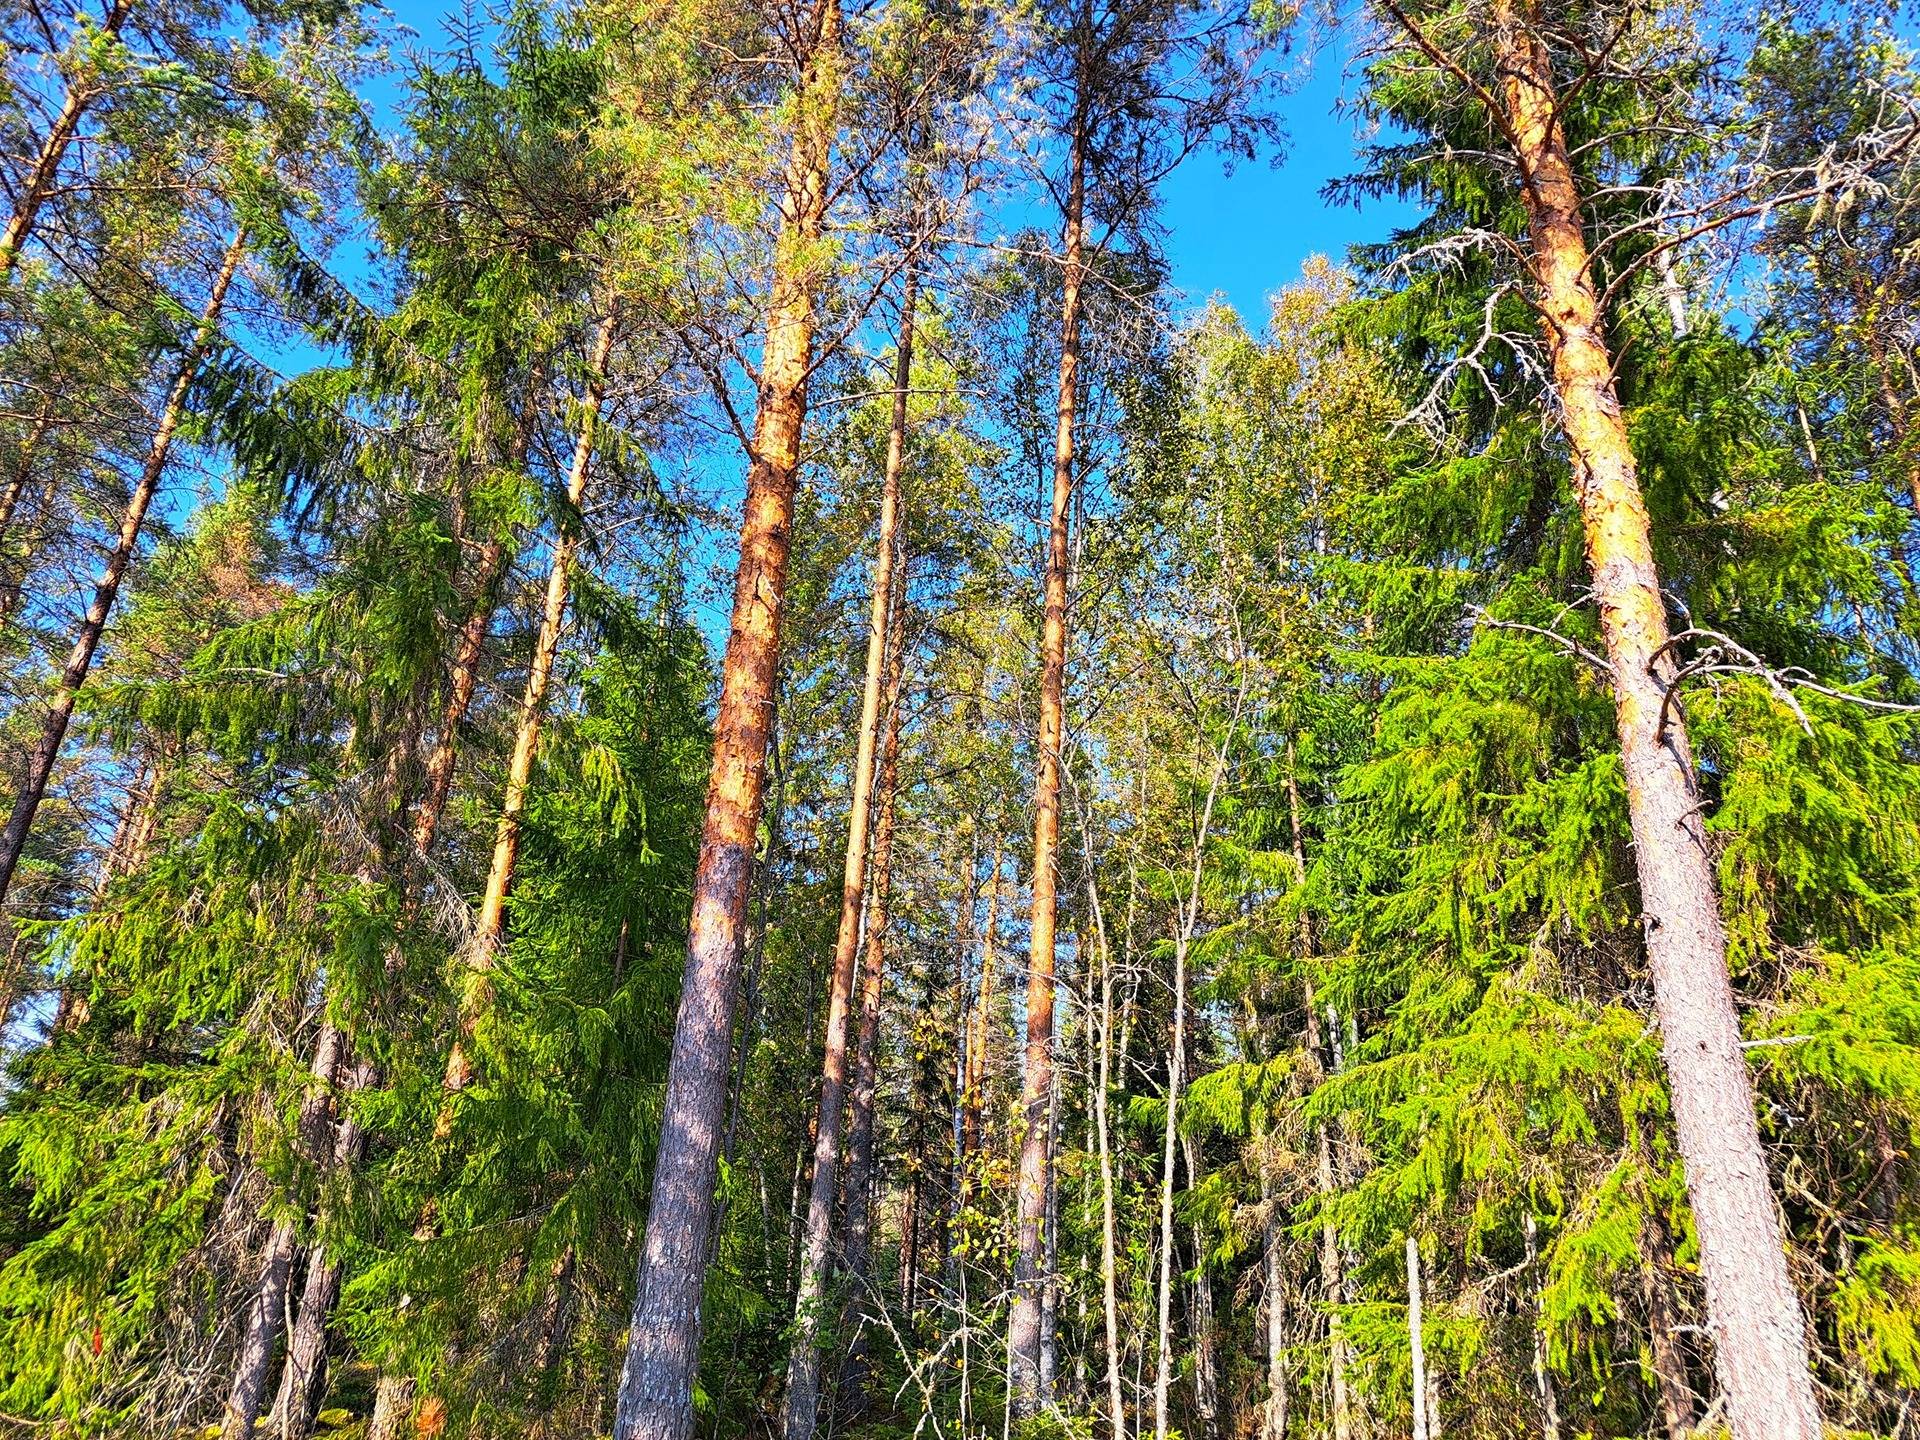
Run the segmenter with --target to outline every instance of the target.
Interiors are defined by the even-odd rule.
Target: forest
[[[370,0],[0,0],[0,1434],[74,1440],[1509,1440],[1920,1440],[1920,10],[1889,0],[529,0],[394,12]],[[1259,273],[1260,313],[1182,290],[1169,187],[1207,171],[1214,238]],[[1299,264],[1287,227],[1337,209],[1361,241]],[[1304,149],[1333,145],[1332,182],[1286,179]]]

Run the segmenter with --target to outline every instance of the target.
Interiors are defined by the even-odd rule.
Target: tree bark
[[[1263,1230],[1264,1309],[1262,1335],[1267,1362],[1267,1398],[1262,1413],[1260,1434],[1263,1440],[1284,1440],[1288,1421],[1288,1374],[1286,1358],[1287,1297],[1284,1258],[1284,1230],[1272,1184],[1271,1167],[1265,1155],[1260,1156],[1262,1201],[1265,1211]]]
[[[698,1358],[704,1271],[725,1102],[741,936],[764,786],[766,746],[776,675],[799,449],[806,408],[816,304],[815,250],[824,227],[829,169],[841,80],[839,0],[818,0],[816,29],[803,64],[769,309],[729,639],[723,661],[713,755],[688,944],[628,1343],[614,1422],[614,1440],[688,1440],[693,1426],[692,1390]]]
[[[1787,1268],[1784,1231],[1761,1143],[1730,978],[1716,882],[1684,719],[1667,701],[1676,670],[1646,509],[1613,377],[1615,369],[1591,277],[1584,206],[1571,163],[1549,55],[1536,30],[1535,0],[1497,0],[1495,39],[1508,128],[1519,165],[1531,239],[1530,259],[1567,438],[1613,686],[1647,949],[1677,1131],[1698,1232],[1717,1372],[1738,1440],[1818,1440],[1822,1425],[1812,1383],[1804,1317]]]
[[[569,595],[571,565],[580,539],[570,516],[561,522],[554,544],[542,612],[521,703],[521,716],[510,761],[489,871],[474,932],[467,950],[458,1028],[446,1064],[442,1087],[449,1092],[463,1090],[473,1076],[472,1044],[475,1028],[491,1004],[490,974],[504,930],[504,906],[517,864],[525,799],[539,745],[548,692],[559,649]],[[597,324],[588,363],[583,419],[571,462],[566,492],[570,511],[578,512],[585,493],[607,381],[606,369],[614,342],[617,314],[610,305]],[[452,772],[449,762],[432,814],[437,819]],[[422,806],[421,822],[425,823],[429,812]],[[469,700],[473,689],[470,680],[465,691]]]
[[[1046,1115],[1051,1095],[1061,747],[1063,743],[1070,513],[1074,479],[1084,232],[1086,141],[1083,125],[1076,116],[1069,163],[1069,183],[1064,219],[1060,358],[1051,510],[1044,589],[1044,614],[1041,647],[1025,1061],[1022,1091],[1023,1130],[1016,1183],[1016,1247],[1008,1331],[1011,1411],[1016,1421],[1036,1413],[1043,1400],[1040,1367],[1047,1192],[1052,1159]]]
[[[844,1191],[845,1259],[855,1313],[867,1319],[871,1312],[871,1249],[875,1106],[879,1068],[879,1024],[884,987],[901,721],[905,634],[895,633],[885,684],[885,734],[875,788],[874,806],[877,819],[873,846],[871,896],[868,909],[848,1126],[847,1161]],[[863,1404],[867,1369],[867,1324],[858,1326],[842,1371],[843,1409],[856,1415]],[[895,632],[903,629],[896,606]]]
[[[4,902],[25,847],[32,823],[45,794],[77,702],[123,579],[137,549],[145,516],[156,494],[194,381],[216,337],[220,314],[246,248],[244,230],[229,242],[187,349],[182,355],[112,549],[57,684],[38,740],[28,758],[24,781],[0,839],[0,907]],[[0,1015],[10,1008],[12,995],[0,995]]]
[[[1101,957],[1101,1018],[1097,1075],[1094,1103],[1101,1199],[1101,1264],[1106,1357],[1107,1398],[1112,1440],[1125,1440],[1127,1429],[1121,1371],[1117,1269],[1117,1230],[1114,1169],[1111,1138],[1110,1101],[1112,1079],[1114,1006],[1112,954],[1097,888],[1089,861],[1086,889]],[[1083,811],[1083,837],[1086,830]]]
[[[895,382],[875,546],[861,712],[857,736],[847,843],[844,854],[841,904],[830,985],[813,1168],[783,1418],[785,1440],[810,1440],[815,1428],[819,1398],[820,1340],[825,1292],[832,1271],[831,1236],[847,1066],[847,1034],[860,933],[876,745],[888,660],[910,381],[917,275],[910,264],[905,277],[895,363]],[[855,1198],[849,1174],[849,1202]]]
[[[87,106],[97,97],[85,87],[83,76],[75,75],[69,80],[60,111],[41,146],[3,233],[0,233],[0,282],[10,276],[31,233],[40,209],[51,192],[61,164],[76,135]],[[132,0],[113,0],[99,27],[99,34],[117,38],[132,8]]]

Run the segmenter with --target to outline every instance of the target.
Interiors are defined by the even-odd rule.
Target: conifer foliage
[[[1354,11],[1212,0],[639,0],[462,9],[418,39],[353,0],[117,0],[63,14],[25,0],[0,17],[0,1064],[0,1429],[65,1437],[466,1437],[1438,1440],[1444,1435],[1758,1440],[1920,1436],[1920,381],[1914,372],[1920,77],[1909,16],[1873,6],[1374,0]],[[1348,176],[1298,205],[1356,203],[1366,240],[1342,258],[1272,259],[1265,315],[1178,293],[1184,249],[1160,202],[1179,167],[1283,161],[1311,67],[1342,67],[1356,137]],[[1224,231],[1264,261],[1285,237]]]

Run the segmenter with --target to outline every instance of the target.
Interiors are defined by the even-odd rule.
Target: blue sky
[[[1190,159],[1165,185],[1163,217],[1175,282],[1195,305],[1218,293],[1225,297],[1256,332],[1264,324],[1268,295],[1298,276],[1302,262],[1316,252],[1342,261],[1350,244],[1384,238],[1395,225],[1411,222],[1411,209],[1394,202],[1369,202],[1362,208],[1331,204],[1320,197],[1325,183],[1353,173],[1357,117],[1337,113],[1339,103],[1356,88],[1345,72],[1350,53],[1344,35],[1320,47],[1301,85],[1279,103],[1289,137],[1278,167],[1264,161],[1242,165],[1226,176],[1217,157],[1207,153]]]

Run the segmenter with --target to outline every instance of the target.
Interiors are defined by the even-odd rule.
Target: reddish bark
[[[806,409],[816,305],[817,242],[823,231],[841,80],[839,0],[819,0],[803,65],[764,346],[730,632],[724,657],[702,842],[696,867],[692,916],[628,1344],[615,1415],[614,1440],[687,1440],[693,1429],[692,1392],[699,1351],[702,1292],[726,1099],[734,1005],[774,701],[799,449]]]
[[[1047,1207],[1052,1156],[1048,1116],[1052,1087],[1057,860],[1060,822],[1060,752],[1063,741],[1070,513],[1074,477],[1085,200],[1085,138],[1077,127],[1072,139],[1063,246],[1062,343],[1058,385],[1056,445],[1045,580],[1036,766],[1035,811],[1025,1059],[1022,1093],[1023,1131],[1016,1184],[1017,1227],[1013,1293],[1008,1325],[1011,1406],[1016,1419],[1033,1415],[1040,1406]]]
[[[1761,1142],[1731,983],[1714,869],[1683,715],[1667,703],[1676,670],[1645,506],[1613,376],[1615,369],[1591,275],[1584,206],[1571,161],[1549,54],[1539,35],[1536,0],[1497,0],[1494,26],[1506,127],[1519,167],[1531,238],[1530,261],[1566,434],[1614,693],[1645,935],[1677,1134],[1698,1233],[1717,1373],[1738,1440],[1817,1440],[1823,1429],[1812,1384],[1805,1321],[1787,1268],[1784,1231]]]

